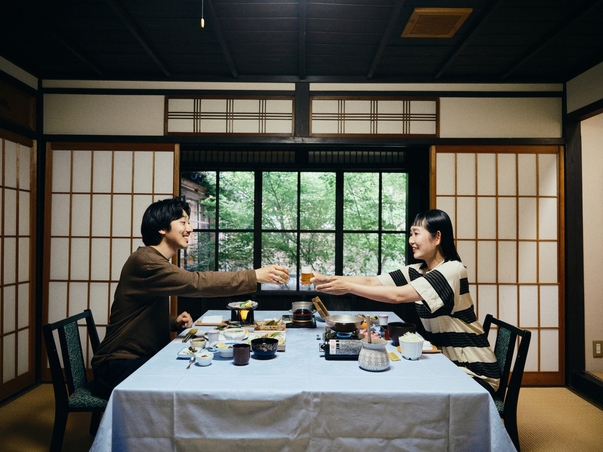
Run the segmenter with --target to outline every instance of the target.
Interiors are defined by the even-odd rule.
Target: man
[[[169,260],[181,249],[187,248],[190,234],[193,230],[189,222],[190,207],[181,197],[157,201],[150,205],[144,213],[141,228],[143,242],[146,246],[138,248],[127,260],[122,270],[112,306],[110,318],[105,337],[92,360],[92,365],[99,390],[102,395],[108,396],[117,385],[141,366],[169,342],[171,331],[179,331],[192,325],[192,318],[186,311],[175,317],[169,314],[169,296],[206,297],[230,296],[256,292],[258,283],[278,284],[288,280],[288,270],[284,267],[273,265],[258,269],[233,272],[190,272],[173,265]]]

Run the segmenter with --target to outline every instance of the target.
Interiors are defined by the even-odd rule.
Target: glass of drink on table
[[[310,281],[313,275],[312,274],[312,267],[309,265],[302,265],[301,270],[301,285],[304,286],[308,286],[312,283]]]

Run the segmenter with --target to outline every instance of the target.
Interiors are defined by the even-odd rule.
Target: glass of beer
[[[312,267],[309,265],[302,265],[301,270],[301,285],[304,286],[308,286],[311,284],[310,280],[313,276],[312,271]]]

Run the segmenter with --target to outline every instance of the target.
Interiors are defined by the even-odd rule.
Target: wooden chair
[[[517,327],[495,318],[491,314],[487,314],[483,325],[485,332],[489,333],[491,324],[497,325],[498,329],[494,348],[494,352],[497,358],[501,375],[500,386],[493,396],[495,402],[506,429],[518,452],[520,448],[517,426],[517,405],[526,359],[531,337],[531,332]],[[512,371],[511,366],[518,337],[519,344]]]
[[[90,339],[93,352],[97,350],[100,342],[91,310],[87,309],[81,313],[57,322],[43,326],[43,333],[52,377],[55,399],[55,419],[50,449],[51,452],[61,452],[67,420],[69,412],[92,412],[92,418],[90,426],[90,434],[95,435],[108,400],[93,395],[91,391],[93,382],[87,380],[86,371],[78,325],[78,321],[85,319],[88,335]],[[59,356],[59,352],[55,341],[54,330],[58,333],[62,362],[64,366],[64,373]]]

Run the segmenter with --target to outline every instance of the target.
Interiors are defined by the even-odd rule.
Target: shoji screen
[[[178,188],[177,166],[178,160],[178,148],[173,146],[156,146],[124,145],[110,149],[86,144],[75,149],[56,144],[47,146],[47,173],[44,284],[44,322],[52,322],[91,308],[102,340],[108,320],[113,294],[123,265],[129,255],[142,244],[140,226],[144,211],[153,201],[174,196]],[[92,359],[89,349],[87,359]]]
[[[22,144],[12,139],[0,138],[0,292],[0,374],[1,378],[0,391],[0,400],[32,384],[35,380],[34,363],[34,328],[35,322],[33,312],[35,293],[35,228],[34,215],[36,203],[35,189],[36,185],[36,152],[31,143]]]
[[[449,214],[453,220],[459,253],[469,272],[470,287],[476,306],[478,317],[482,321],[487,313],[532,332],[533,336],[528,355],[524,382],[530,384],[563,384],[563,242],[562,211],[563,197],[560,173],[562,153],[560,147],[464,147],[437,147],[435,154],[435,205]]]

